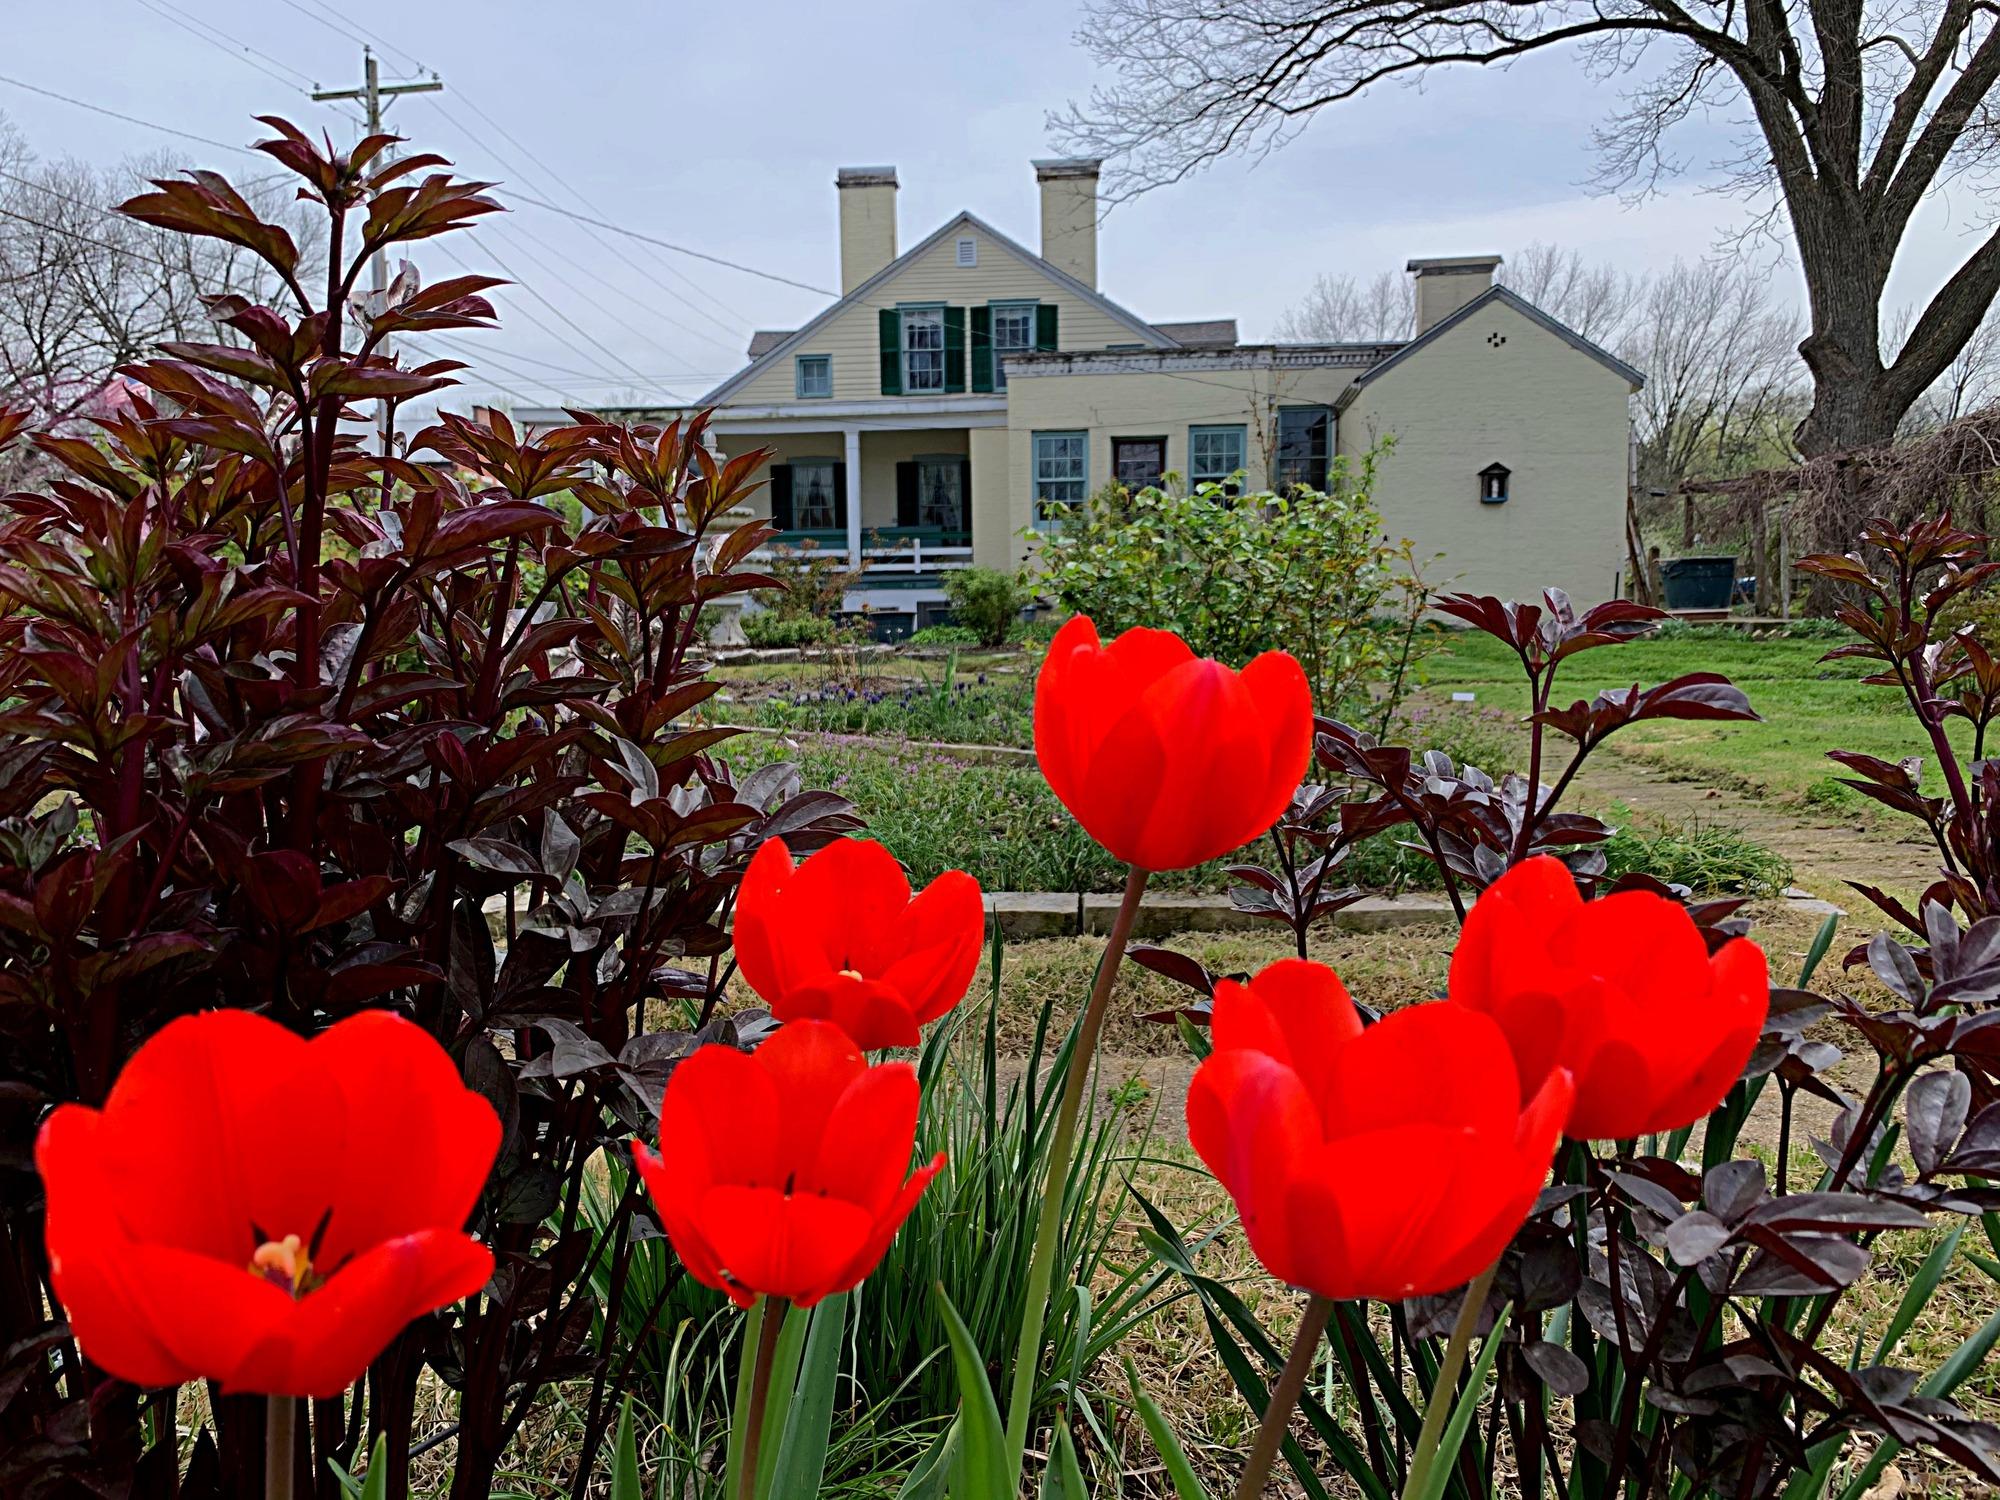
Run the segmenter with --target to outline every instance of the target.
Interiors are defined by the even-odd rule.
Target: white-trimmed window
[[[800,531],[836,529],[840,524],[836,502],[836,459],[794,459],[791,464],[793,528]]]
[[[1078,507],[1087,499],[1088,467],[1088,433],[1081,431],[1033,433],[1034,522],[1041,526],[1053,525],[1059,518],[1057,507]]]
[[[925,527],[936,527],[955,534],[967,528],[964,484],[966,461],[963,455],[919,455],[916,459],[918,482],[918,502],[917,525]]]
[[[829,355],[798,355],[795,362],[795,395],[801,399],[830,398],[832,394],[831,360]]]
[[[903,374],[902,387],[905,393],[943,392],[945,388],[945,328],[944,309],[939,306],[901,308],[901,323]]]
[[[1247,429],[1245,425],[1206,425],[1191,427],[1189,433],[1189,482],[1191,487],[1206,483],[1222,484],[1231,495],[1237,493],[1238,487],[1232,478],[1246,467]]]
[[[1006,354],[1032,352],[1036,346],[1037,303],[1033,302],[992,303],[990,315],[994,391],[1006,390],[1006,380],[1003,360]]]

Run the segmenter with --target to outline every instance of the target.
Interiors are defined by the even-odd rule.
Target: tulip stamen
[[[843,967],[839,972],[839,976],[857,982],[863,982],[864,976],[857,970],[850,967]]]
[[[247,1267],[250,1273],[271,1283],[296,1299],[321,1286],[324,1280],[315,1270],[314,1261],[330,1215],[330,1209],[315,1231],[310,1248],[297,1234],[288,1234],[279,1239],[264,1237],[255,1250]]]

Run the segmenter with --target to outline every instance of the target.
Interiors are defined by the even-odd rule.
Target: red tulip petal
[[[1319,1114],[1299,1077],[1292,1071],[1260,1053],[1242,1050],[1214,1053],[1199,1066],[1190,1084],[1185,1106],[1191,1146],[1236,1202],[1241,1217],[1270,1246],[1284,1233],[1284,1186],[1294,1173],[1294,1164],[1316,1150],[1322,1140]]]
[[[914,1070],[906,1064],[890,1063],[870,1068],[850,1084],[840,1096],[817,1140],[817,1158],[797,1179],[795,1191],[801,1194],[821,1194],[854,1203],[873,1218],[889,1204],[908,1168],[919,1110],[919,1087]]]
[[[1567,1133],[1575,1139],[1623,1140],[1648,1132],[1652,1127],[1646,1123],[1653,1114],[1656,1090],[1661,1085],[1647,1051],[1638,1043],[1613,1037],[1580,1061],[1575,1097],[1567,1124]]]
[[[659,1137],[677,1175],[703,1189],[714,1179],[777,1187],[782,1181],[791,1149],[780,1137],[778,1098],[769,1073],[755,1058],[731,1046],[705,1045],[675,1065],[668,1076],[662,1106]]]
[[[793,874],[793,863],[782,840],[773,837],[758,847],[739,884],[733,933],[734,952],[742,979],[768,1004],[774,1003],[789,989],[787,960],[801,947],[811,947],[814,953],[813,972],[819,968],[818,944],[788,944],[785,938],[795,936],[787,931],[779,905],[781,891]]]
[[[1287,1177],[1279,1191],[1279,1200],[1258,1231],[1253,1231],[1246,1220],[1246,1236],[1262,1264],[1280,1280],[1318,1295],[1346,1300],[1363,1294],[1354,1282],[1341,1198],[1348,1185],[1331,1182],[1318,1172]]]
[[[270,1087],[296,1073],[308,1043],[271,1020],[247,1011],[214,1011],[171,1021],[132,1056],[107,1097],[99,1146],[121,1219],[135,1239],[173,1245],[233,1263],[255,1251],[247,1182],[254,1163],[283,1153],[309,1121],[288,1111],[274,1116]],[[245,1088],[245,1080],[263,1080],[265,1088]]]
[[[1283,1037],[1289,1062],[1317,1103],[1335,1084],[1334,1061],[1341,1049],[1364,1033],[1355,1003],[1333,970],[1325,965],[1299,958],[1276,961],[1257,974],[1249,987],[1261,999]]]
[[[1709,958],[1706,946],[1684,906],[1648,892],[1630,891],[1588,902],[1553,931],[1548,942],[1548,958],[1558,965],[1599,977],[1638,1001],[1663,1007],[1658,1022],[1666,1021],[1666,1009],[1677,1005],[1688,993],[1705,991]]]
[[[911,1175],[894,1197],[878,1215],[860,1251],[841,1269],[827,1289],[829,1295],[856,1286],[876,1269],[896,1234],[929,1184],[945,1166],[946,1156],[939,1152],[933,1159]]]
[[[632,1143],[634,1163],[650,1193],[663,1230],[688,1271],[700,1283],[721,1292],[730,1290],[714,1251],[696,1226],[693,1212],[712,1186],[704,1161],[699,1175],[682,1170],[678,1153],[671,1159],[662,1159],[637,1141]]]
[[[985,921],[982,893],[977,881],[961,870],[944,871],[916,896],[894,921],[878,955],[879,969],[870,971],[885,984],[901,992],[916,1023],[920,1026],[943,1015],[962,1000],[978,969],[983,945]]]
[[[866,1063],[856,1045],[840,1028],[826,1021],[806,1020],[784,1025],[751,1058],[768,1080],[774,1104],[777,1158],[790,1174],[810,1165],[836,1105],[849,1086],[866,1071]],[[748,1105],[740,1099],[724,1120],[747,1112]]]
[[[1392,1013],[1333,1054],[1325,1092],[1319,1096],[1328,1136],[1420,1124],[1512,1133],[1520,1108],[1517,1078],[1504,1034],[1490,1017],[1450,1004],[1417,1004]]]
[[[1478,897],[1463,926],[1451,958],[1447,990],[1453,1002],[1491,1011],[1504,991],[1523,984],[1546,984],[1548,936],[1583,903],[1573,877],[1560,860],[1543,854],[1515,866]]]
[[[46,1190],[46,1240],[55,1292],[84,1356],[113,1375],[144,1388],[175,1384],[200,1377],[162,1345],[126,1290],[121,1273],[128,1240],[114,1210],[114,1201],[100,1164],[99,1112],[75,1105],[58,1106],[39,1131],[34,1157]]]
[[[727,1275],[746,1289],[810,1305],[829,1293],[843,1270],[868,1241],[872,1218],[854,1205],[834,1198],[783,1194],[774,1190],[721,1186],[711,1190],[696,1213],[698,1227],[715,1250]]]
[[[370,1011],[342,1020],[313,1041],[308,1049],[309,1062],[344,1098],[344,1131],[336,1140],[337,1161],[329,1177],[331,1214],[319,1258],[323,1264],[337,1264],[387,1240],[425,1229],[462,1230],[486,1181],[499,1146],[500,1123],[488,1101],[468,1089],[449,1055],[420,1027],[388,1011]],[[266,1224],[275,1236],[291,1231],[310,1239],[316,1220],[302,1226]]]
[[[1063,624],[1053,638],[1037,677],[1034,707],[1034,742],[1038,763],[1053,792],[1064,805],[1073,807],[1095,747],[1095,737],[1086,730],[1085,718],[1097,706],[1077,693],[1077,673],[1098,660],[1102,652],[1096,627],[1087,616],[1077,615]]]
[[[1711,1039],[1711,1044],[1684,1079],[1655,1102],[1645,1132],[1675,1130],[1701,1119],[1717,1107],[1740,1079],[1761,1034],[1768,1011],[1769,980],[1765,954],[1754,944],[1740,937],[1724,945],[1711,960],[1711,992],[1690,1026]]]
[[[1436,1260],[1456,1248],[1461,1238],[1451,1194],[1469,1175],[1452,1170],[1461,1161],[1488,1168],[1501,1163],[1502,1152],[1477,1132],[1443,1125],[1407,1124],[1345,1136],[1297,1158],[1293,1177],[1321,1184],[1321,1207],[1328,1198],[1338,1203],[1345,1250],[1344,1272],[1349,1282],[1340,1294],[1390,1300],[1447,1289],[1448,1285],[1433,1285]],[[1298,1202],[1295,1184],[1289,1202]],[[1511,1129],[1506,1155],[1511,1158]]]
[[[844,1031],[857,1048],[869,1051],[895,1047],[913,1047],[921,1041],[920,1029],[901,991],[887,982],[835,973],[823,980],[798,986],[772,1002],[772,1014],[782,1022],[813,1020],[830,1022]]]
[[[1147,846],[1144,836],[1168,772],[1168,749],[1155,718],[1136,705],[1111,724],[1091,758],[1080,767],[1080,780],[1073,796],[1061,796],[1064,804],[1093,839],[1119,860],[1151,869],[1175,868],[1171,864],[1143,862],[1174,859],[1179,851]],[[1182,815],[1193,816],[1191,810],[1181,809]]]
[[[120,1261],[105,1268],[119,1283],[121,1294],[163,1348],[186,1370],[204,1378],[230,1383],[251,1354],[281,1329],[295,1303],[287,1292],[248,1270],[248,1254],[237,1266],[165,1245],[128,1244]]]
[[[343,1392],[414,1318],[477,1292],[491,1277],[494,1263],[489,1250],[460,1232],[432,1229],[382,1242],[337,1271],[324,1285],[287,1305],[284,1318],[224,1381],[224,1391],[330,1398]]]
[[[1314,731],[1310,686],[1301,665],[1289,653],[1272,650],[1249,661],[1238,678],[1252,705],[1253,718],[1268,754],[1261,798],[1246,802],[1246,816],[1256,832],[1245,835],[1244,842],[1272,826],[1285,811],[1310,764]]]

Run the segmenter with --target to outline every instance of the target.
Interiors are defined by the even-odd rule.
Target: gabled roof
[[[773,349],[793,335],[794,330],[755,330],[752,334],[746,353],[747,358],[754,360]]]
[[[1478,311],[1498,300],[1627,380],[1635,388],[1643,386],[1645,378],[1641,372],[1579,334],[1506,287],[1496,284],[1446,317],[1359,376],[1338,399],[1336,406],[1343,409],[1352,403],[1361,388],[1438,339]]]
[[[811,320],[753,358],[750,364],[698,399],[694,406],[710,406],[720,402],[759,372],[796,349],[839,314],[862,302],[916,259],[962,227],[975,228],[999,247],[1040,272],[1073,296],[1092,305],[1133,332],[1139,340],[1154,348],[1180,348],[1180,342],[1153,324],[1147,323],[1067,272],[1029,250],[968,211],[962,211]]]
[[[1185,347],[1196,348],[1223,348],[1236,346],[1238,339],[1237,321],[1232,318],[1206,320],[1163,322],[1154,323],[1155,327]]]

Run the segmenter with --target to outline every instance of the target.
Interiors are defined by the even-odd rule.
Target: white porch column
[[[861,457],[860,430],[857,425],[844,428],[845,451],[848,566],[857,569],[862,564],[861,487]]]

